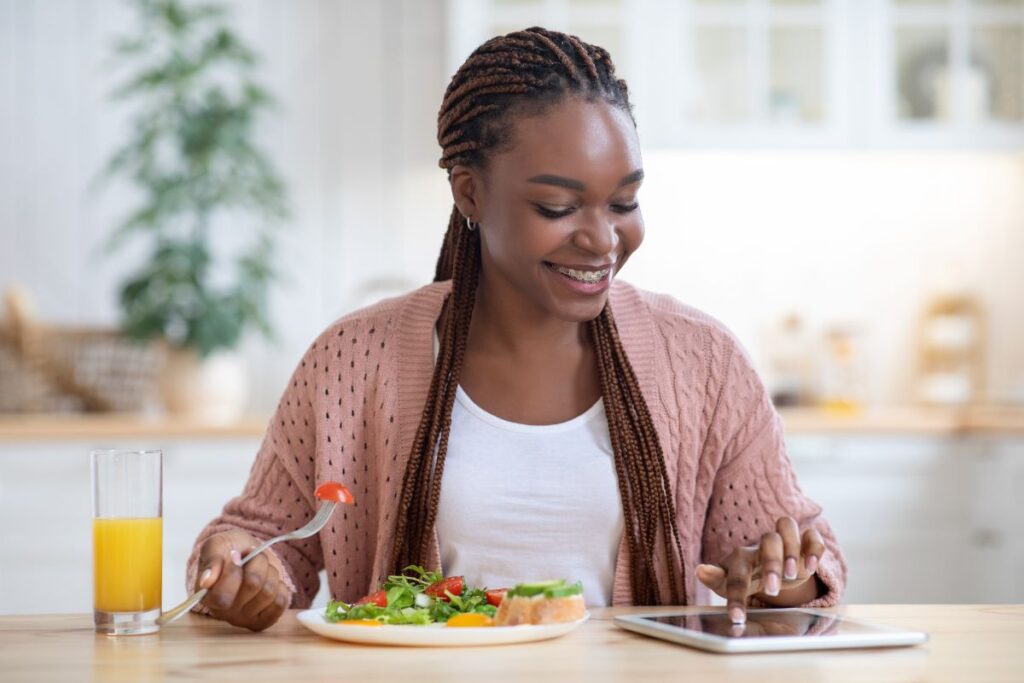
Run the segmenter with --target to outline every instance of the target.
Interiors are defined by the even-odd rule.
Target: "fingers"
[[[241,613],[246,609],[251,600],[258,596],[268,577],[269,563],[264,555],[257,555],[242,568],[242,580],[232,606],[233,611]]]
[[[234,548],[233,538],[229,533],[215,535],[207,540],[201,548],[199,564],[202,569],[198,584],[209,589],[207,595],[203,598],[203,602],[215,616],[225,613],[233,604],[242,580],[243,572],[234,560],[237,553]]]
[[[826,550],[824,543],[819,531],[813,527],[805,530],[802,535],[801,552],[807,572],[812,575],[816,570],[819,562]]]
[[[263,584],[247,603],[241,608],[240,612],[245,621],[244,626],[254,630],[261,630],[274,623],[283,611],[275,609],[276,603],[283,602],[287,606],[288,593],[281,582],[276,569],[269,562]]]
[[[255,630],[262,630],[276,622],[287,609],[290,603],[290,595],[285,587],[283,583],[279,582],[277,588],[278,592],[269,605],[256,615],[256,623],[260,625]]]
[[[773,597],[778,595],[780,591],[784,557],[784,542],[782,536],[776,532],[767,532],[762,536],[759,548],[759,560],[762,586],[765,594]]]
[[[196,584],[194,590],[204,588],[208,589],[218,581],[222,572],[222,560],[224,556],[230,549],[227,539],[222,535],[215,535],[206,541],[201,548],[198,560]]]
[[[200,551],[198,586],[208,588],[208,594],[202,599],[214,617],[235,625],[257,631],[267,628],[275,622],[289,606],[291,595],[284,583],[279,569],[264,555],[258,555],[241,567],[242,555],[256,546],[256,539],[243,532],[226,532],[209,538]]]
[[[746,623],[746,599],[750,592],[751,570],[751,560],[747,553],[735,552],[727,560],[725,570],[727,574],[726,586],[727,609],[731,620],[735,623]]]
[[[776,531],[782,539],[784,561],[783,568],[783,579],[794,580],[798,577],[798,560],[801,554],[801,540],[798,525],[793,518],[786,516],[778,519],[776,523]]]
[[[704,564],[699,564],[696,569],[698,579],[706,586],[717,594],[724,596],[726,572],[722,567],[716,565]]]

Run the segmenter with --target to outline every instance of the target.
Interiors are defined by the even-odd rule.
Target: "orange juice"
[[[94,587],[94,609],[105,612],[142,612],[161,608],[162,556],[162,517],[147,518],[93,518]]]

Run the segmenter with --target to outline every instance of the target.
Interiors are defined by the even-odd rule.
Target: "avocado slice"
[[[582,585],[580,581],[573,584],[558,586],[546,589],[543,594],[547,598],[561,598],[570,597],[582,594]]]
[[[517,597],[531,597],[543,594],[547,591],[567,585],[565,579],[558,579],[531,583],[518,584],[507,593],[508,596]]]

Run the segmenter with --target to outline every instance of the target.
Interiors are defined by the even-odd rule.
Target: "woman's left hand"
[[[745,623],[747,598],[753,596],[768,604],[780,606],[794,606],[813,600],[817,592],[816,582],[806,587],[806,582],[812,578],[825,551],[825,546],[819,531],[810,527],[801,533],[795,520],[790,517],[782,517],[777,520],[774,531],[765,533],[757,545],[737,547],[717,565],[701,564],[697,566],[697,576],[707,587],[728,600],[728,611],[733,623]]]

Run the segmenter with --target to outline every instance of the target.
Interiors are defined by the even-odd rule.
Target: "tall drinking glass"
[[[93,498],[94,618],[97,632],[113,635],[131,635],[157,632],[158,627],[155,621],[161,610],[162,554],[162,451],[97,450],[91,452],[91,463]]]

